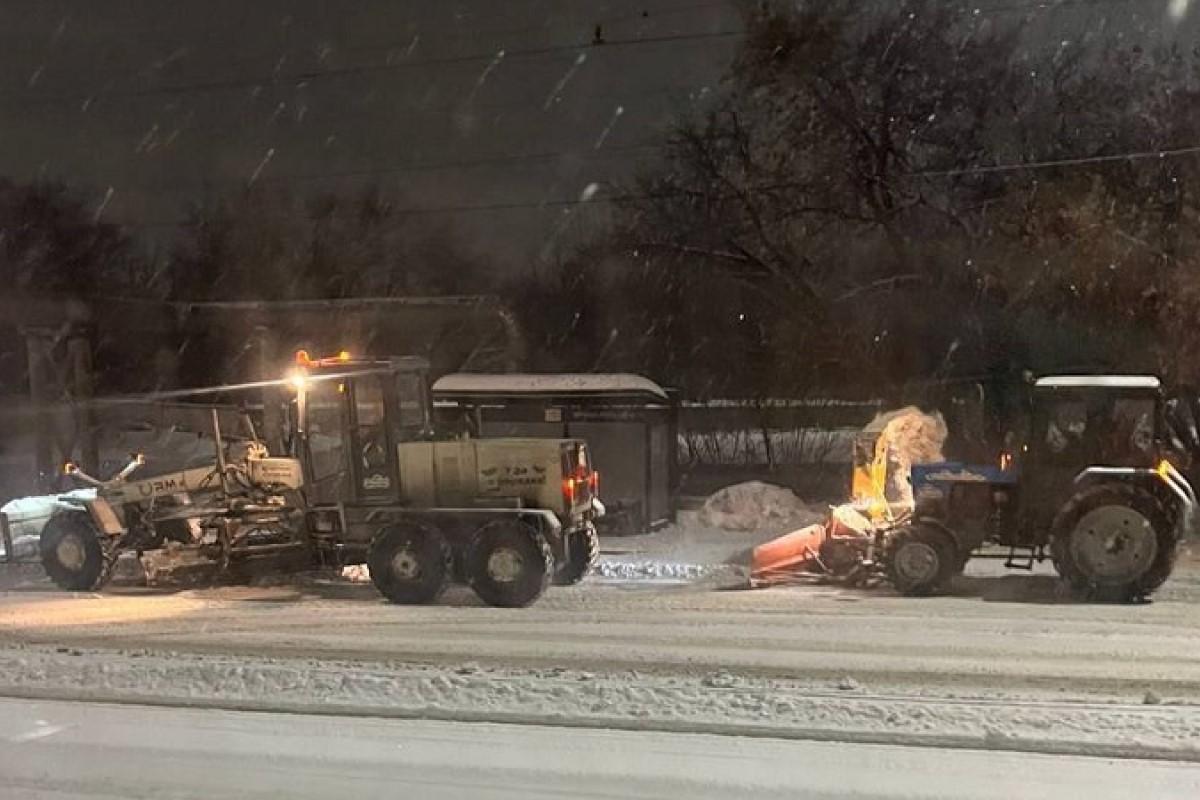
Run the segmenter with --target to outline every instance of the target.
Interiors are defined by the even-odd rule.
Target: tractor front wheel
[[[505,520],[486,524],[478,530],[466,555],[466,570],[469,582],[478,596],[487,604],[500,607],[524,607],[535,601],[548,586],[554,573],[554,554],[542,533],[522,522]]]
[[[1082,490],[1064,505],[1054,521],[1051,554],[1057,572],[1076,593],[1089,598],[1127,601],[1144,599],[1165,582],[1173,569],[1177,552],[1177,536],[1160,501],[1145,489],[1126,484],[1106,484]]]
[[[370,548],[367,560],[371,580],[379,591],[393,604],[425,604],[435,601],[446,588],[450,574],[451,550],[444,537],[435,529],[423,525],[397,524],[385,528],[377,535]]]
[[[931,525],[918,523],[902,529],[894,534],[888,547],[887,558],[888,578],[898,591],[907,596],[927,596],[941,592],[961,569],[963,562],[952,536],[944,530]]]
[[[40,537],[39,547],[42,564],[47,574],[59,588],[73,591],[96,591],[108,581],[116,562],[116,550],[113,540],[98,530],[87,513],[67,511],[54,514],[46,523]]]

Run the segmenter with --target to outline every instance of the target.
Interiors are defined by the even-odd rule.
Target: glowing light
[[[294,359],[295,363],[300,366],[307,366],[311,365],[312,361],[309,354],[306,350],[301,349],[296,351]]]
[[[297,392],[303,391],[306,387],[308,382],[308,376],[303,370],[297,369],[288,374],[288,380],[294,390]]]
[[[1181,21],[1187,14],[1190,8],[1190,4],[1191,0],[1171,0],[1168,9],[1168,15],[1175,21]]]
[[[1160,461],[1155,470],[1159,477],[1165,481],[1168,480],[1172,470],[1172,465],[1166,459]]]
[[[0,630],[37,627],[48,628],[61,628],[143,622],[177,617],[206,610],[210,602],[177,596],[155,597],[142,595],[125,597],[108,596],[84,600],[70,599],[11,604],[0,611]]]

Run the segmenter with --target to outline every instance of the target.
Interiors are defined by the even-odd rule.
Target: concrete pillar
[[[50,405],[55,402],[50,359],[53,332],[38,328],[25,328],[23,332],[26,344],[30,401],[33,418],[35,438],[35,467],[38,492],[51,492],[56,490],[61,468],[54,456],[54,422]]]
[[[281,363],[278,352],[278,336],[272,328],[266,325],[258,325],[255,329],[255,343],[257,352],[256,379],[264,381],[279,379],[285,373],[286,365]],[[284,396],[278,387],[269,387],[262,390],[263,417],[262,421],[264,430],[259,433],[272,454],[282,454],[283,430],[283,422],[280,405]]]
[[[93,475],[98,473],[100,465],[97,437],[96,415],[93,401],[95,394],[91,334],[87,328],[76,328],[69,335],[67,346],[71,384],[69,388],[74,401],[75,443],[81,468]]]

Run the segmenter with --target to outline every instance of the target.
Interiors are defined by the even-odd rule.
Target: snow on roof
[[[431,388],[435,394],[478,395],[594,395],[598,394],[639,395],[648,394],[663,400],[668,399],[665,390],[655,382],[636,374],[590,374],[568,373],[541,374],[525,373],[496,374],[457,373],[440,377]]]
[[[1037,380],[1035,386],[1039,388],[1111,388],[1134,389],[1160,389],[1160,380],[1153,376],[1121,375],[1080,375],[1078,376],[1046,376]]]

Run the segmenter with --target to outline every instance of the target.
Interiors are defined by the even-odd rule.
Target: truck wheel
[[[584,527],[571,532],[566,538],[568,557],[555,573],[554,581],[555,585],[573,585],[579,583],[587,574],[599,555],[599,539],[595,526],[588,522]]]
[[[41,533],[39,545],[42,564],[47,574],[59,588],[74,591],[96,591],[108,581],[116,562],[116,549],[111,538],[101,533],[86,513],[76,512],[60,512],[50,517]]]
[[[1149,491],[1127,484],[1107,484],[1084,489],[1066,503],[1055,518],[1051,546],[1052,559],[1058,573],[1076,593],[1090,598],[1126,601],[1143,599],[1163,584],[1173,570],[1177,552],[1177,538],[1164,507]]]
[[[503,607],[523,607],[529,605],[541,595],[549,583],[554,572],[554,560],[551,548],[542,534],[528,525],[515,521],[497,521],[483,526],[477,532],[467,553],[466,567],[469,583],[480,598],[489,605]]]
[[[371,580],[376,587],[390,602],[400,604],[425,604],[436,600],[446,588],[450,574],[451,550],[444,537],[435,529],[423,525],[399,524],[386,527],[377,534],[370,547],[367,560]]]
[[[902,529],[894,534],[888,548],[887,566],[889,579],[897,590],[906,596],[928,596],[943,590],[965,562],[959,554],[952,535],[932,525],[917,524]]]

